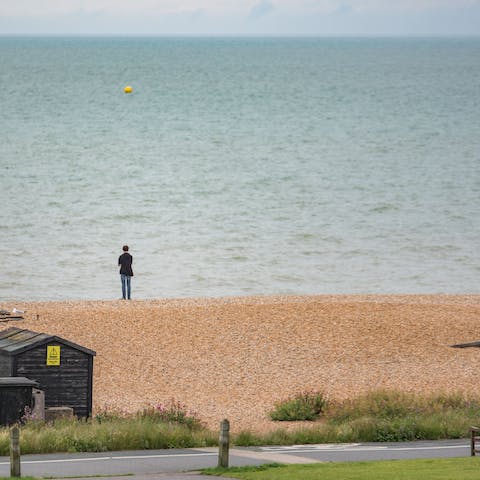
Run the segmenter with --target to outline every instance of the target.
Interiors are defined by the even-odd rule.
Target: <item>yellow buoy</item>
[[[131,86],[126,86],[124,89],[124,93],[132,93],[133,89]]]

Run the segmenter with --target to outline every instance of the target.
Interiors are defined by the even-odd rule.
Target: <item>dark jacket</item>
[[[120,274],[124,274],[128,276],[133,276],[132,263],[133,259],[131,255],[127,252],[125,252],[119,257],[118,264],[120,267]]]

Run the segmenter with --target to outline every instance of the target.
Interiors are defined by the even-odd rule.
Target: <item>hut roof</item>
[[[57,342],[81,351],[90,355],[95,356],[96,352],[64,339],[60,337],[18,328],[14,327],[11,327],[6,330],[0,332],[0,353],[11,355],[16,355],[35,347],[48,343]]]
[[[0,388],[4,387],[19,386],[29,386],[38,387],[38,382],[29,379],[25,377],[0,377]]]

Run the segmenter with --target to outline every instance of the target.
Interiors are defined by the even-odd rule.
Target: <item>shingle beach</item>
[[[327,295],[309,296],[232,297],[213,299],[47,302],[43,303],[11,302],[0,304],[1,309],[19,308],[26,311],[23,321],[0,324],[0,330],[13,326],[56,335],[96,351],[94,363],[94,412],[108,407],[134,411],[144,406],[174,399],[183,403],[214,429],[222,418],[229,418],[233,430],[250,429],[260,431],[276,427],[267,416],[275,402],[305,390],[322,390],[332,399],[352,397],[372,389],[384,388],[416,392],[478,392],[479,348],[452,349],[453,344],[480,341],[480,295]]]

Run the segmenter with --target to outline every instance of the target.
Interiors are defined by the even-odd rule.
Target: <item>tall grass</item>
[[[480,399],[465,396],[461,394],[439,394],[431,396],[417,395],[393,391],[375,391],[367,394],[356,399],[330,405],[326,413],[328,424],[340,427],[340,435],[341,441],[352,439],[356,441],[401,441],[423,439],[436,439],[461,438],[466,436],[471,425],[480,422]]]
[[[27,421],[21,428],[21,450],[22,454],[33,453],[76,452],[98,452],[120,450],[187,448],[216,445],[218,441],[215,434],[207,429],[196,416],[186,411],[182,405],[173,401],[169,404],[152,406],[133,414],[104,410],[88,421],[76,419],[63,419],[48,423],[35,420]],[[9,432],[6,428],[0,430],[0,455],[9,455]]]
[[[291,431],[282,427],[266,433],[243,431],[232,435],[232,444],[239,446],[309,444],[318,443],[353,442],[400,441],[427,439],[467,438],[470,425],[480,426],[480,399],[457,394],[447,394],[431,396],[424,396],[392,391],[375,391],[351,400],[327,403],[319,420]],[[65,419],[50,423],[29,420],[21,428],[21,453],[83,452],[88,451],[96,452],[122,450],[203,447],[218,445],[218,433],[207,429],[199,420],[196,414],[188,411],[182,404],[173,401],[169,404],[150,407],[133,414],[104,410],[88,421],[73,419]],[[9,429],[3,427],[0,431],[0,455],[9,455]]]
[[[275,404],[275,408],[269,413],[271,419],[275,421],[301,421],[305,420],[309,421],[317,419],[324,409],[326,402],[324,395],[320,392],[303,392],[293,397]]]
[[[426,415],[443,414],[454,411],[461,412],[467,416],[475,415],[480,405],[480,399],[467,397],[461,393],[445,394],[440,394],[429,396],[386,390],[377,390],[351,400],[333,403],[329,403],[326,414],[331,421],[339,423],[360,418],[368,417],[388,419],[406,417],[412,415]]]
[[[140,420],[136,419],[131,421],[113,421],[100,423],[76,421],[64,421],[47,424],[35,429],[28,426],[22,428],[22,442],[21,449],[23,453],[42,452],[46,453],[62,451],[73,452],[97,452],[119,450],[186,448],[200,445],[207,446],[214,445],[215,441],[209,431],[193,431],[184,426],[153,421],[149,419]]]
[[[425,440],[467,438],[470,425],[480,425],[480,399],[459,394],[440,394],[428,396],[387,390],[380,390],[368,393],[357,398],[340,402],[328,402],[324,408],[320,421],[293,431],[287,431],[280,429],[259,436],[245,430],[236,436],[235,443],[242,446],[268,444],[297,444],[347,442],[368,442]]]

